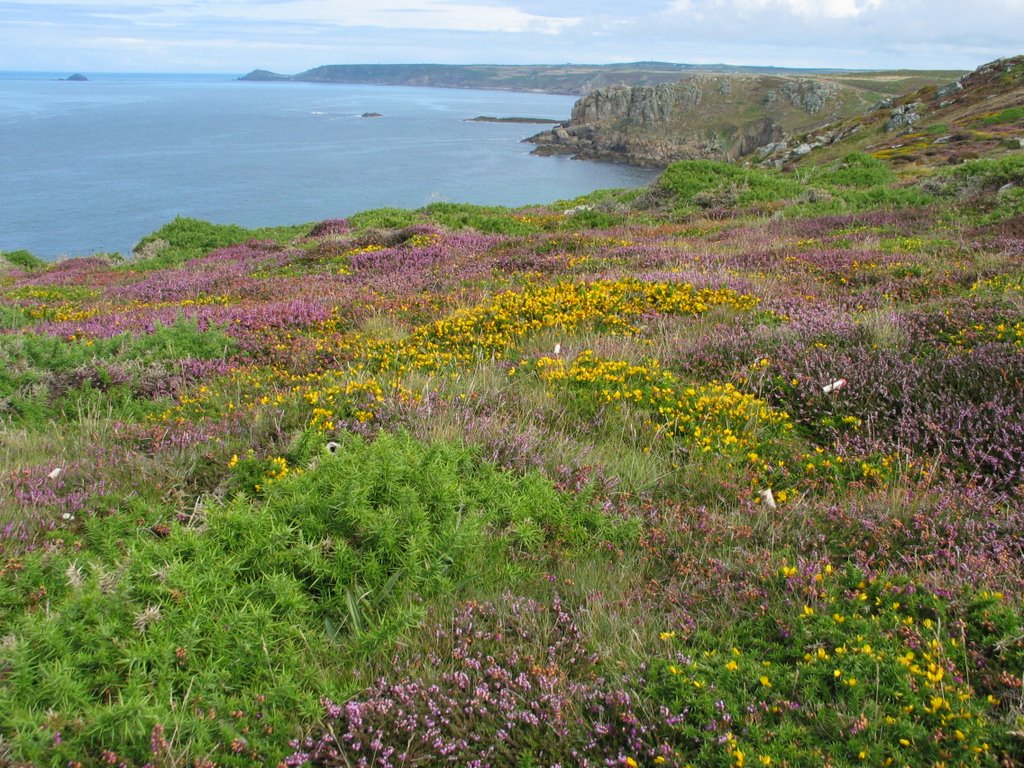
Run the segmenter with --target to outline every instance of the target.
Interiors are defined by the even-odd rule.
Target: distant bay
[[[66,73],[0,73],[0,250],[26,249],[46,259],[102,252],[128,253],[138,239],[179,215],[247,226],[264,226],[321,220],[381,206],[416,208],[437,201],[518,206],[571,198],[598,188],[643,185],[655,177],[653,171],[625,166],[529,156],[530,146],[519,142],[537,127],[507,122],[474,122],[468,118],[485,115],[567,119],[574,97],[543,94],[385,86],[237,82],[229,75],[122,75],[86,73],[89,82],[59,81]]]

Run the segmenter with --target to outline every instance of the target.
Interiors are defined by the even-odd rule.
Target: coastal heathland
[[[649,189],[601,191],[559,204],[512,209],[445,203],[260,231],[178,218],[143,240],[132,259],[94,257],[44,264],[27,252],[4,253],[0,278],[0,765],[301,766],[1017,766],[1024,747],[1024,397],[1024,154],[1009,141],[1024,133],[1024,115],[979,100],[956,115],[963,140],[920,149],[821,146],[784,169],[701,160],[673,163]]]

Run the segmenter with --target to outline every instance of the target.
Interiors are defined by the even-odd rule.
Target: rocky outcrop
[[[834,84],[815,80],[792,80],[782,84],[779,90],[792,106],[812,115],[816,115],[824,109],[831,99],[836,96],[837,88]],[[769,92],[770,96],[775,92]]]
[[[917,102],[901,105],[891,109],[890,113],[890,117],[885,124],[884,128],[886,132],[893,132],[897,131],[904,132],[910,131],[920,118],[920,113],[921,103]]]
[[[787,78],[770,76],[700,75],[675,83],[652,86],[613,86],[601,88],[575,102],[569,121],[526,140],[536,145],[535,154],[570,154],[582,159],[612,160],[659,167],[681,159],[732,160],[781,140],[794,129],[806,129],[838,117],[844,105],[840,88],[833,83],[806,78]]]

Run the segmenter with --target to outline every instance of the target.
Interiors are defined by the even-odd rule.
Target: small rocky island
[[[75,73],[68,77],[61,80],[67,81],[80,82],[84,82],[89,81],[87,77],[79,73]]]
[[[380,118],[384,116],[380,113],[376,112],[365,112],[360,116],[363,118]]]

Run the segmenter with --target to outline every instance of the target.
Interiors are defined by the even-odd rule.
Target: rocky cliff
[[[646,86],[617,85],[598,89],[577,101],[569,121],[526,140],[535,144],[537,154],[570,154],[583,159],[612,160],[647,166],[663,166],[680,159],[705,159],[732,160],[783,139],[866,109],[877,92],[847,85],[837,78],[761,76],[725,74],[693,76],[675,83]]]

